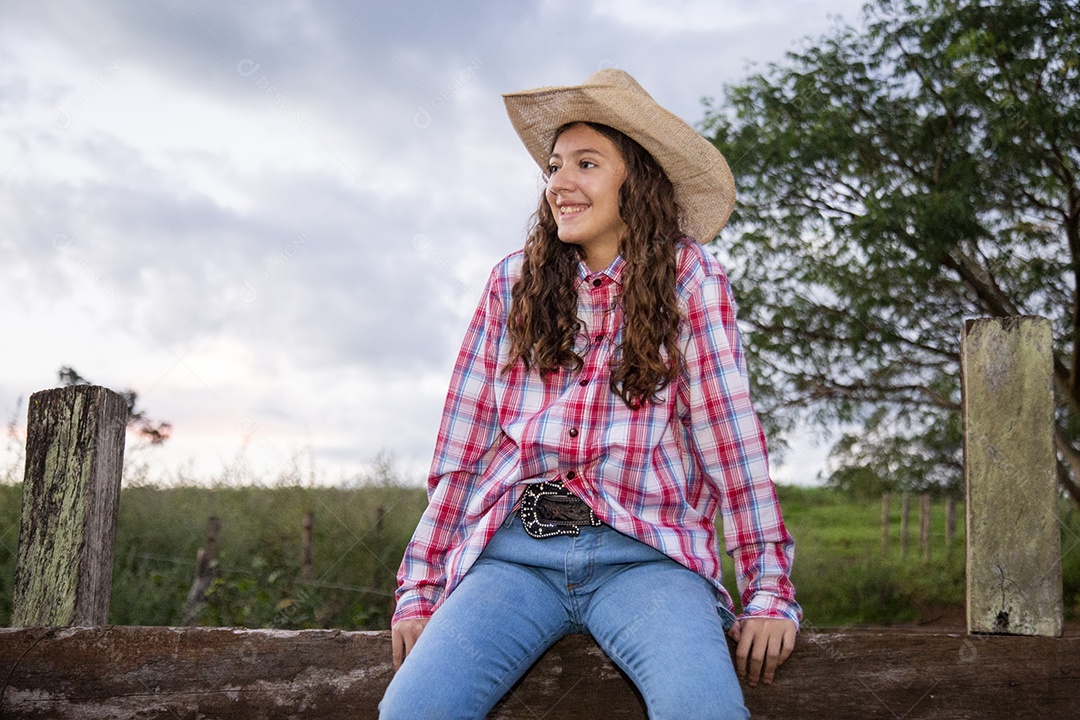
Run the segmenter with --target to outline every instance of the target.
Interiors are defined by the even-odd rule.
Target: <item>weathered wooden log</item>
[[[217,720],[377,718],[377,704],[392,675],[389,632],[283,631],[200,628],[99,627],[54,629],[26,628],[0,630],[0,717],[13,720],[48,720],[213,718]],[[745,689],[746,702],[755,720],[826,718],[830,720],[893,718],[948,720],[998,718],[1075,718],[1080,696],[1080,634],[1060,638],[970,635],[887,629],[802,633],[795,653],[771,685]],[[506,696],[489,717],[504,720],[515,718],[601,718],[642,720],[646,715],[630,683],[587,637],[571,636],[557,643]]]
[[[961,351],[963,395],[967,557],[967,611],[969,631],[1055,636],[1062,632],[1061,542],[1057,501],[1056,455],[1053,443],[1054,405],[1052,382],[1052,327],[1045,318],[1020,317],[972,320],[965,324]]]
[[[40,391],[31,395],[28,410],[26,459],[17,561],[14,577],[12,624],[16,626],[64,625],[94,625],[106,623],[110,599],[116,518],[118,510],[128,405],[120,395],[103,387],[83,385]]]

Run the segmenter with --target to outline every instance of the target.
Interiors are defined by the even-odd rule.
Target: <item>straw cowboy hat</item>
[[[666,172],[674,187],[676,200],[681,210],[681,230],[701,243],[712,240],[728,220],[734,205],[735,193],[733,176],[723,156],[714,146],[678,117],[663,108],[626,72],[616,69],[605,69],[595,73],[581,86],[548,87],[504,94],[504,102],[512,124],[531,156],[546,173],[555,132],[564,125],[575,122],[592,122],[609,126],[629,136],[647,150]]]

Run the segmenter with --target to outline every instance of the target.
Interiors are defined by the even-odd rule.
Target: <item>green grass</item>
[[[10,624],[13,584],[13,577],[16,557],[19,528],[21,493],[21,485],[0,484],[0,625],[6,626]]]
[[[198,620],[200,624],[257,627],[378,629],[389,626],[397,566],[426,501],[423,489],[389,486],[349,488],[249,487],[125,488],[122,493],[117,531],[109,623],[127,625],[180,625],[186,597],[194,576],[197,552],[205,540],[208,517],[220,519],[218,575]],[[19,486],[0,486],[0,623],[9,623],[18,520]],[[310,583],[300,580],[303,516],[309,510],[314,512],[314,575]]]
[[[283,486],[271,487],[125,487],[121,496],[109,623],[128,625],[179,625],[195,569],[196,553],[204,541],[209,516],[220,518],[218,576],[196,621],[200,624],[255,627],[373,629],[388,627],[397,566],[426,501],[423,489],[378,482],[349,489]],[[779,492],[787,526],[797,541],[793,578],[808,627],[904,623],[927,619],[947,608],[962,608],[964,600],[963,506],[958,506],[957,537],[946,546],[943,501],[933,504],[930,561],[923,562],[918,545],[918,502],[913,497],[908,555],[901,556],[899,495],[891,499],[889,552],[882,554],[880,501],[858,502],[830,489],[781,487]],[[19,517],[21,486],[0,484],[0,624],[9,623]],[[1071,503],[1062,503],[1063,586],[1067,619],[1080,620],[1080,514]],[[300,578],[303,515],[314,512],[314,578],[309,582]],[[725,556],[725,581],[736,598],[731,560]]]
[[[782,487],[778,490],[787,527],[797,541],[792,577],[807,627],[845,626],[865,624],[882,625],[930,620],[946,611],[962,611],[965,595],[965,547],[962,503],[956,503],[956,535],[951,544],[946,543],[944,499],[935,501],[931,507],[930,558],[924,563],[919,545],[919,505],[917,495],[911,498],[907,555],[902,552],[901,529],[901,497],[894,493],[890,500],[890,533],[887,551],[882,551],[881,500],[859,501],[833,490],[822,488]],[[1080,619],[1080,543],[1069,538],[1080,538],[1080,516],[1071,503],[1062,503],[1064,599],[1067,619]],[[725,557],[725,585],[735,597],[734,572],[730,558]]]

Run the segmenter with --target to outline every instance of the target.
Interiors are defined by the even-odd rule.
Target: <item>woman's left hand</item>
[[[399,669],[405,658],[412,650],[415,643],[426,626],[430,618],[417,618],[419,619],[404,620],[392,625],[392,653],[395,673]]]
[[[792,653],[797,632],[797,625],[791,620],[776,618],[762,618],[753,617],[737,620],[728,633],[738,643],[736,652],[735,665],[736,672],[740,680],[746,680],[751,687],[756,686],[759,676],[765,684],[771,684],[776,670]]]

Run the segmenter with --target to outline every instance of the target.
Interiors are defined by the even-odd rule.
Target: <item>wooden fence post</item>
[[[923,492],[920,497],[920,549],[924,563],[929,562],[931,554],[930,541],[931,515],[931,498],[929,493]]]
[[[882,492],[881,501],[881,552],[883,556],[887,556],[888,552],[889,538],[889,492]]]
[[[220,519],[215,516],[209,516],[207,524],[207,533],[204,545],[197,550],[195,575],[184,606],[181,623],[186,626],[196,624],[199,614],[206,603],[206,593],[217,576],[217,560],[219,551]]]
[[[302,545],[301,570],[300,576],[302,581],[310,583],[314,580],[314,549],[313,540],[314,518],[314,511],[309,510],[305,514],[303,520]]]
[[[128,407],[121,395],[100,386],[81,385],[40,391],[29,397],[26,458],[17,562],[14,577],[12,626],[90,626],[106,624],[110,600],[116,519],[118,511]]]
[[[956,501],[954,495],[950,494],[946,498],[946,521],[945,538],[946,546],[950,548],[955,538],[956,530]]]
[[[901,514],[901,557],[906,559],[909,540],[910,497],[908,492],[904,491],[902,495]]]
[[[1061,557],[1055,451],[1053,446],[1054,406],[1052,383],[1052,329],[1048,319],[1028,317],[969,320],[965,325],[961,349],[963,399],[967,537],[967,620],[969,632],[1057,636],[1063,631]]]

